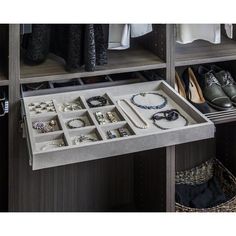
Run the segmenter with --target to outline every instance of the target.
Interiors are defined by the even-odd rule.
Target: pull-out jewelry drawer
[[[48,95],[27,97],[23,98],[22,107],[24,111],[25,129],[28,142],[32,168],[33,170],[58,166],[87,161],[104,158],[136,152],[205,139],[214,137],[215,128],[212,122],[209,120],[184,99],[172,88],[164,81],[156,81],[92,89],[70,92],[59,93]],[[175,109],[173,120],[164,118],[163,113],[159,114],[161,120],[152,120],[153,113],[162,112],[171,109]],[[129,102],[120,105],[124,100]],[[158,125],[154,124],[158,121]]]

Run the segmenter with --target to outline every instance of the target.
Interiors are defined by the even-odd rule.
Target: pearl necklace
[[[142,129],[146,129],[150,126],[148,124],[139,113],[127,100],[123,99],[119,100],[118,99],[117,103],[120,107],[122,110],[127,116],[136,127]],[[123,102],[127,104],[136,115],[141,121],[144,125],[141,125],[137,124],[137,123],[134,119],[128,112],[121,104],[121,102]]]

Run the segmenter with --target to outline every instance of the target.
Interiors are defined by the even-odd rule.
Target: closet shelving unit
[[[233,64],[236,59],[236,32],[234,26],[233,33],[233,39],[228,38],[222,34],[222,39],[220,44],[215,45],[209,42],[201,40],[196,41],[192,43],[183,45],[176,43],[175,58],[175,67],[184,67],[194,65],[203,64],[220,63],[224,62],[227,69],[227,61],[230,65],[229,70],[234,73]],[[234,109],[230,111],[217,111],[212,108],[209,114],[205,115],[216,124],[227,123],[235,120],[236,110]]]
[[[8,40],[8,25],[0,25],[0,61],[1,59],[0,68],[0,86],[7,86],[8,84],[7,68],[7,64],[8,58],[7,58]]]
[[[7,179],[8,171],[7,172],[8,164],[8,158],[7,154],[8,136],[7,137],[8,131],[8,127],[7,129],[8,123],[8,118],[7,113],[4,117],[0,117],[1,122],[0,133],[1,131],[0,140],[1,151],[0,158],[0,184],[1,188],[0,205],[0,211],[7,211],[8,185],[8,177]],[[7,93],[9,83],[7,70],[8,68],[8,35],[9,37],[8,25],[0,25],[0,90],[5,90],[3,91]]]
[[[144,38],[145,43],[142,48],[136,48],[118,52],[109,52],[109,65],[100,67],[94,72],[86,72],[82,70],[76,73],[65,73],[63,66],[63,62],[52,56],[43,64],[35,67],[24,65],[20,58],[20,25],[9,25],[9,81],[1,77],[0,84],[9,84],[9,106],[10,110],[9,117],[9,198],[8,207],[9,211],[110,211],[114,210],[121,211],[175,211],[175,171],[192,167],[216,155],[217,150],[214,143],[221,143],[217,137],[226,132],[222,124],[218,130],[218,124],[236,121],[236,114],[235,110],[224,112],[213,111],[207,115],[217,126],[216,139],[206,140],[137,153],[130,154],[125,158],[119,157],[52,168],[36,171],[32,171],[28,163],[27,149],[20,130],[20,102],[21,98],[20,89],[22,84],[68,79],[129,72],[157,69],[170,85],[174,86],[175,68],[205,63],[212,63],[229,61],[233,63],[236,58],[236,41],[225,39],[221,45],[214,45],[203,42],[199,42],[187,45],[179,45],[175,43],[175,25],[154,25],[157,29],[152,36],[155,40],[150,43],[150,38]],[[227,150],[227,157],[232,159],[233,153]]]
[[[64,67],[63,62],[58,58],[51,56],[51,58],[41,65],[37,66],[36,68],[22,64],[21,65],[21,84],[28,83],[55,80],[65,79],[69,79],[77,77],[87,77],[95,75],[100,75],[117,73],[126,72],[137,71],[141,70],[156,69],[165,68],[166,64],[162,60],[152,53],[146,50],[142,49],[131,49],[124,51],[113,51],[109,52],[108,56],[109,64],[107,65],[98,67],[95,72],[87,72],[83,71],[75,73],[66,73]]]

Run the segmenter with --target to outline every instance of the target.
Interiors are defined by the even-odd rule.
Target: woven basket
[[[230,171],[224,167],[220,161],[216,159],[211,160],[206,162],[201,165],[190,170],[178,172],[176,174],[176,184],[185,184],[192,185],[201,184],[208,181],[214,175],[217,179],[223,191],[228,199],[231,199],[226,202],[211,208],[195,208],[187,207],[178,203],[175,204],[176,211],[179,212],[236,212],[236,179]]]

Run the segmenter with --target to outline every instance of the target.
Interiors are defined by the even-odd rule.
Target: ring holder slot
[[[114,124],[120,122],[125,121],[125,119],[118,109],[116,109],[118,108],[114,106],[112,107],[103,107],[97,108],[92,109],[93,116],[94,116],[97,121],[98,124],[101,125]],[[104,123],[100,123],[96,114],[99,112],[103,115],[104,119]]]
[[[80,130],[73,130],[69,132],[70,137],[71,139],[72,145],[79,146],[90,144],[94,144],[95,143],[103,140],[102,136],[96,128],[84,128]]]
[[[121,124],[116,123],[118,124],[109,125],[102,127],[102,131],[103,131],[107,140],[113,140],[111,139],[122,138],[129,137],[135,135],[136,135],[136,134],[129,124],[128,124],[125,122]],[[121,132],[119,132],[119,129],[123,129],[123,131],[127,133],[127,136],[123,136],[122,137]],[[116,137],[113,138],[109,137],[109,136],[108,132],[111,131]]]
[[[39,135],[43,135],[48,133],[52,133],[57,131],[61,131],[62,129],[62,128],[61,124],[57,115],[53,116],[42,116],[39,118],[37,117],[31,118],[32,127],[32,131],[34,136]],[[45,127],[46,124],[46,129]]]
[[[63,113],[62,116],[63,120],[65,125],[68,130],[81,129],[85,127],[94,126],[94,123],[88,111],[76,111],[78,112],[68,113]],[[73,121],[74,119],[74,123],[79,123],[78,124],[78,128],[76,128],[76,124],[75,125],[73,129]],[[71,120],[71,125],[70,123]]]
[[[56,114],[56,106],[55,102],[51,99],[41,99],[39,102],[38,100],[29,102],[26,105],[28,112],[32,117],[35,116],[41,116],[45,115]]]
[[[37,152],[41,152],[55,150],[59,150],[64,147],[68,146],[67,140],[66,139],[63,133],[63,132],[60,133],[43,136],[35,137],[35,147]]]

